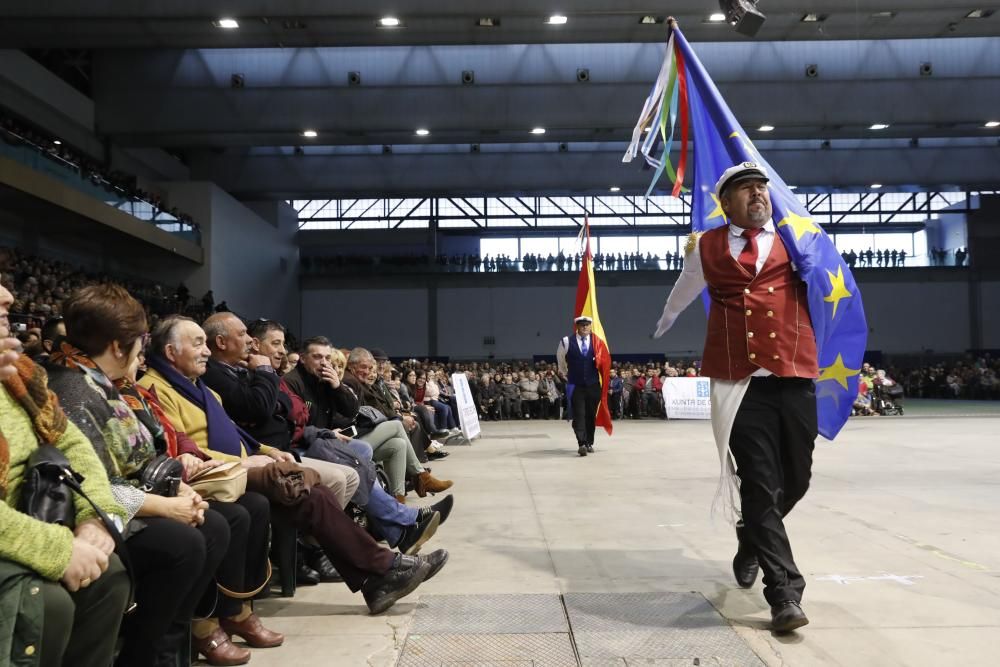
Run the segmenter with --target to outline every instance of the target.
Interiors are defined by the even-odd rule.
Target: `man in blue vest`
[[[595,362],[594,338],[591,334],[593,319],[588,316],[581,316],[574,319],[576,335],[562,338],[557,349],[558,368],[567,378],[567,394],[572,416],[572,426],[578,442],[578,454],[582,457],[594,452],[595,421],[602,394],[600,375]]]

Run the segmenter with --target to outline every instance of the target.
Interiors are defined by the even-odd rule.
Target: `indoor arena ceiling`
[[[850,187],[878,181],[888,185],[969,186],[1000,182],[999,130],[984,125],[1000,114],[1000,3],[980,0],[759,0],[767,21],[753,40],[708,17],[720,10],[716,0],[685,0],[657,3],[622,0],[469,2],[426,0],[419,3],[384,2],[166,0],[150,2],[8,0],[0,4],[0,44],[34,53],[83,49],[98,134],[122,146],[163,148],[182,156],[195,178],[212,180],[238,195],[304,198],[335,196],[606,191],[611,183],[627,191],[643,190],[650,174],[619,162],[632,127],[662,59],[666,16],[674,15],[741,122],[775,167],[808,185]],[[397,27],[380,27],[380,18],[398,18]],[[239,26],[228,30],[215,25],[225,17]],[[552,15],[566,16],[564,24],[549,24]]]

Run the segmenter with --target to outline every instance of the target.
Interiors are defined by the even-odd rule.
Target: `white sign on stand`
[[[711,419],[711,394],[710,379],[699,377],[681,377],[673,378],[663,378],[663,385],[662,390],[665,408],[668,419]]]
[[[456,399],[461,430],[466,439],[471,442],[473,438],[480,435],[480,425],[476,406],[472,396],[467,377],[464,373],[455,373],[451,377]]]

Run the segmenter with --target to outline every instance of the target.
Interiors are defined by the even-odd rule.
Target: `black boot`
[[[327,583],[334,582],[342,582],[343,578],[326,555],[321,549],[316,549],[308,562],[310,566],[318,573],[321,582]]]
[[[744,527],[741,523],[736,525],[736,531],[739,544],[738,549],[733,561],[733,571],[737,584],[744,589],[752,587],[759,573],[759,564],[754,550],[747,538]]]
[[[305,554],[300,550],[297,555],[296,562],[296,583],[301,586],[310,586],[320,584],[320,577],[319,573],[307,564]]]
[[[432,564],[425,559],[414,556],[408,556],[399,554],[394,563],[386,574],[369,576],[362,586],[362,593],[372,615],[379,614],[387,610],[400,599],[413,592],[426,578],[433,568]]]
[[[789,600],[781,602],[771,607],[772,619],[772,630],[780,633],[789,632],[803,626],[808,624],[809,621],[801,607],[799,602]]]

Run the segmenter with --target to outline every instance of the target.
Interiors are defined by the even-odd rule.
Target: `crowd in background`
[[[8,145],[28,148],[56,164],[77,174],[80,179],[101,188],[114,198],[149,204],[155,214],[161,211],[170,215],[178,221],[198,232],[199,228],[190,215],[167,204],[159,194],[138,188],[135,176],[116,169],[111,169],[57,138],[35,129],[7,115],[0,115],[0,138]]]

